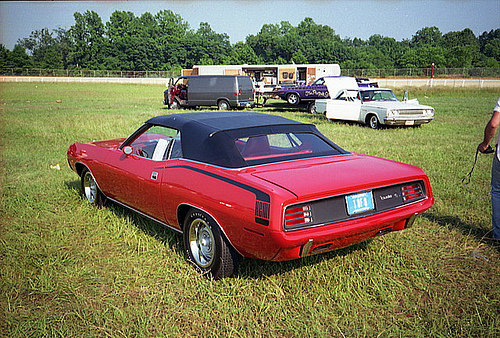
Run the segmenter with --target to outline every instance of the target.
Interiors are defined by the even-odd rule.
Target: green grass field
[[[470,186],[461,185],[461,179],[470,170],[476,149],[499,93],[491,90],[410,90],[410,96],[436,108],[435,121],[420,128],[395,128],[372,130],[356,124],[332,122],[302,112],[256,109],[301,121],[315,123],[324,134],[348,150],[384,157],[420,166],[429,175],[436,200],[435,205],[418,219],[413,228],[379,237],[348,248],[299,260],[280,263],[244,259],[235,278],[213,281],[198,274],[184,259],[179,235],[118,206],[95,209],[80,198],[78,177],[66,165],[66,150],[71,143],[127,136],[149,117],[168,113],[161,103],[163,86],[93,84],[29,84],[1,83],[1,135],[0,139],[1,207],[0,334],[7,336],[274,336],[282,337],[303,336],[500,336],[500,256],[498,248],[486,238],[491,234],[489,187],[491,155],[480,155]],[[59,164],[61,170],[50,168]]]

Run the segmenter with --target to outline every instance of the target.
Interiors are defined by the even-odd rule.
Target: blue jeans
[[[500,162],[496,153],[493,160],[492,168],[491,191],[492,213],[492,220],[493,238],[500,239]],[[500,144],[497,148],[497,153],[500,149]]]

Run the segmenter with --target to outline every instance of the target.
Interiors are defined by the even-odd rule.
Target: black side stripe
[[[194,171],[211,177],[225,182],[246,190],[255,194],[257,200],[264,202],[270,203],[270,196],[266,193],[256,188],[228,178],[223,176],[219,175],[197,168],[183,165],[173,166],[161,167],[157,169],[181,168],[182,168]]]

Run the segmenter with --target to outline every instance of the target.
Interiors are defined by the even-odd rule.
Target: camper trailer
[[[272,92],[276,87],[280,87],[294,85],[309,85],[317,79],[326,76],[340,76],[340,66],[337,64],[286,64],[284,65],[196,65],[191,69],[182,69],[182,76],[195,75],[246,75],[252,78],[257,88],[261,88],[262,92]],[[257,86],[258,83],[262,83],[262,86]]]

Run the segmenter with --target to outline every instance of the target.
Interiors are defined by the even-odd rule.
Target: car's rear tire
[[[105,197],[100,190],[91,172],[86,168],[82,171],[81,180],[81,188],[83,197],[91,204],[99,208],[103,207],[105,203],[106,198]]]
[[[215,220],[206,213],[197,209],[191,209],[186,216],[184,222],[183,233],[184,249],[186,257],[190,262],[194,264],[198,271],[216,280],[222,278],[231,276],[234,272],[239,259],[239,255],[232,247],[224,236]]]
[[[224,100],[220,100],[217,105],[218,105],[218,110],[230,110],[230,106],[228,102],[229,101]]]
[[[381,126],[380,125],[378,118],[375,114],[371,114],[367,116],[366,120],[366,124],[372,129],[377,129]]]
[[[287,96],[287,102],[292,105],[298,105],[300,101],[300,98],[298,94],[294,93],[289,93]]]

